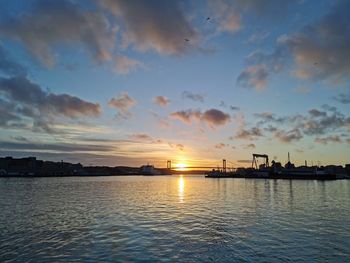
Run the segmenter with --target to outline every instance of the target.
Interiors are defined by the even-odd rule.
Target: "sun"
[[[175,169],[179,171],[183,171],[187,170],[188,165],[185,163],[179,163],[175,164],[176,169],[175,167]]]

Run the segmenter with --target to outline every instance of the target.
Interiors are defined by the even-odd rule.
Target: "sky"
[[[225,157],[230,167],[250,166],[253,153],[263,153],[284,164],[290,151],[292,162],[301,165],[306,159],[309,164],[321,165],[350,163],[350,18],[350,1],[324,0],[194,0],[190,1],[160,0],[59,0],[0,0],[0,156],[26,157],[35,156],[39,159],[80,163],[85,165],[138,166],[148,163],[164,168],[168,159],[174,165],[201,166],[218,166]]]

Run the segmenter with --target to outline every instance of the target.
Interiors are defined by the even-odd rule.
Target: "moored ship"
[[[271,165],[270,167],[269,162],[268,155],[264,154],[253,154],[252,167],[250,168],[238,168],[233,171],[227,172],[226,169],[220,170],[213,170],[207,173],[206,176],[208,178],[245,178],[268,179],[289,179],[312,180],[333,180],[337,179],[336,174],[325,170],[318,167],[308,167],[305,163],[305,166],[297,167],[292,163],[290,161],[290,157],[288,152],[288,161],[284,167],[278,162],[272,161]],[[264,158],[264,163],[258,166],[257,162],[257,158]]]

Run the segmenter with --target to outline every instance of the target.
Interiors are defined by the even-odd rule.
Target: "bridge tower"
[[[226,173],[226,159],[223,159],[223,172]]]
[[[171,160],[167,160],[167,169],[169,169],[170,171],[171,167]]]

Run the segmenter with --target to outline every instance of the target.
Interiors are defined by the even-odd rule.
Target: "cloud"
[[[15,127],[16,126],[26,127],[25,120],[31,119],[34,129],[38,128],[49,132],[53,132],[51,125],[57,117],[64,117],[74,119],[85,116],[96,117],[101,114],[101,108],[99,104],[88,102],[77,97],[66,94],[55,94],[42,90],[38,84],[34,83],[24,76],[20,76],[18,77],[0,78],[0,103],[1,101],[0,112],[3,118],[2,125]]]
[[[264,121],[275,121],[276,123],[277,119],[278,118],[276,118],[274,113],[270,112],[263,112],[261,113],[255,113],[254,116],[259,118],[263,120]]]
[[[335,132],[343,132],[345,135],[350,129],[350,118],[342,113],[336,108],[328,105],[324,105],[319,109],[311,109],[305,114],[299,114],[287,116],[277,116],[269,112],[257,113],[253,115],[259,120],[256,123],[256,127],[259,127],[268,133],[272,134],[274,138],[276,138],[282,142],[288,143],[300,140],[305,136],[314,136],[327,135],[325,138],[329,140],[333,139],[338,135],[334,135]],[[318,137],[317,141],[323,143],[322,137]]]
[[[72,1],[64,0],[60,1],[50,0],[41,0],[34,3],[32,10],[21,15],[14,16],[10,19],[4,20],[0,23],[0,36],[21,42],[33,56],[39,60],[48,67],[52,67],[55,63],[54,46],[61,44],[72,44],[78,43],[85,47],[96,61],[102,61],[110,58],[109,50],[114,46],[114,32],[101,12],[91,11],[86,9]]]
[[[230,109],[230,110],[235,111],[239,111],[240,109],[240,108],[236,106],[232,106],[231,104]]]
[[[183,91],[181,95],[183,99],[189,99],[194,101],[203,102],[204,102],[204,96],[200,94],[196,94],[188,91]]]
[[[321,138],[322,137],[317,137],[315,140],[315,142],[323,144],[325,144],[325,145],[329,143],[340,143],[342,142],[339,136],[335,135],[331,136],[329,136]]]
[[[115,18],[120,19],[124,30],[122,33],[123,48],[132,45],[142,52],[149,50],[155,51],[161,54],[167,54],[174,55],[183,54],[195,46],[198,40],[199,36],[196,30],[192,27],[183,11],[181,7],[181,3],[177,1],[167,0],[152,0],[148,1],[138,0],[131,1],[115,0],[102,0],[100,2],[105,9],[113,14]],[[190,44],[183,40],[186,38],[190,40]]]
[[[248,88],[254,88],[257,90],[262,90],[266,88],[267,84],[268,75],[269,75],[268,71],[265,65],[261,64],[260,65],[256,65],[247,67],[243,72],[241,72],[237,79],[237,85],[241,87]]]
[[[350,94],[344,94],[342,93],[337,96],[335,97],[332,97],[337,101],[343,104],[350,104]]]
[[[317,118],[318,117],[326,117],[327,115],[328,114],[324,111],[321,111],[317,109],[311,109],[310,111],[309,109],[309,114],[313,117]]]
[[[171,119],[172,118],[177,119],[185,123],[190,124],[195,120],[199,121],[203,121],[211,127],[219,126],[227,124],[230,120],[230,115],[216,109],[210,109],[206,111],[202,112],[198,110],[193,110],[189,109],[191,110],[186,110],[174,112],[170,114]]]
[[[294,141],[298,141],[303,138],[303,137],[299,129],[292,129],[294,130],[285,131],[281,130],[277,130],[274,134],[275,137],[280,141],[284,143],[290,143]]]
[[[205,111],[202,116],[202,119],[208,123],[209,125],[216,126],[224,125],[230,121],[230,115],[223,112],[219,110],[215,109],[211,109],[206,111]]]
[[[135,133],[137,134],[132,134],[130,137],[136,140],[147,141],[153,141],[153,138],[147,134],[143,133]]]
[[[242,126],[238,131],[235,136],[236,139],[242,139],[253,140],[264,135],[262,133],[259,127],[253,127],[249,129],[244,129]]]
[[[244,149],[255,149],[256,147],[256,145],[252,143],[251,144],[243,145]]]
[[[271,32],[263,31],[258,31],[260,32],[256,32],[251,35],[247,41],[249,43],[258,43],[264,40],[269,37],[270,33]]]
[[[19,142],[8,142],[0,141],[0,150],[11,150],[34,151],[43,151],[43,150],[51,152],[101,152],[110,151],[116,148],[111,146],[101,145],[91,145],[71,143],[53,143],[47,144],[39,143],[35,143],[25,142],[27,143]]]
[[[189,124],[194,120],[198,120],[201,118],[202,114],[199,110],[194,110],[188,109],[190,110],[184,110],[171,113],[170,116],[171,118],[179,120],[185,123]]]
[[[163,107],[167,106],[170,102],[170,101],[167,97],[163,96],[159,96],[155,97],[153,101],[154,101],[154,103],[158,105]]]
[[[350,11],[350,3],[347,1],[341,1],[316,23],[311,24],[305,27],[301,32],[286,36],[281,41],[288,46],[292,54],[296,64],[296,75],[300,78],[321,80],[326,79],[333,81],[343,81],[349,79],[350,67],[350,54],[349,50],[350,42],[350,37],[348,24],[348,15]]]
[[[241,17],[236,8],[231,2],[223,0],[218,0],[214,1],[212,0],[207,3],[209,3],[209,7],[212,11],[213,20],[217,22],[217,28],[219,32],[225,32],[234,33],[238,31],[241,27]]]
[[[73,118],[84,116],[91,116],[96,117],[100,115],[101,111],[99,104],[90,103],[79,98],[66,94],[56,94],[43,91],[40,86],[32,82],[25,77],[13,77],[9,78],[0,78],[0,93],[4,98],[22,105],[21,112],[24,113],[26,112],[28,116],[35,115],[37,110],[42,114],[49,115],[47,114],[53,115],[58,114],[66,117]]]
[[[174,144],[169,142],[168,145],[172,148],[179,149],[177,150],[184,151],[185,150],[185,146],[182,144]]]
[[[127,119],[131,117],[132,115],[130,111],[129,111],[136,103],[136,101],[132,98],[125,92],[123,92],[118,96],[111,99],[108,103],[109,106],[118,110],[117,118]]]
[[[127,56],[117,55],[115,59],[116,64],[114,68],[114,70],[116,73],[124,75],[136,70],[137,69],[141,67],[144,67],[144,64],[141,62],[137,60],[126,57]]]
[[[216,149],[222,149],[228,146],[230,145],[228,145],[223,143],[219,143],[214,146]]]
[[[239,111],[240,109],[240,108],[236,106],[230,105],[229,108],[231,111]],[[226,103],[222,100],[221,102],[220,100],[220,105],[218,106],[225,108],[227,107]]]
[[[246,16],[253,17],[257,19],[263,18],[265,20],[272,20],[285,18],[285,15],[288,14],[289,6],[293,3],[297,3],[296,0],[281,1],[277,0],[255,1],[245,0],[238,0],[234,1],[226,0],[209,0],[208,5],[211,12],[212,20],[216,22],[218,32],[224,32],[235,33],[241,29],[244,25],[244,19]],[[267,37],[261,34],[253,38],[253,40],[260,38],[261,39]]]
[[[184,147],[185,148],[183,144],[176,144],[176,148],[180,150],[180,151],[184,151]]]
[[[255,61],[250,61],[250,67],[255,66],[257,63],[264,64],[268,72],[278,73],[288,62],[291,57],[294,62],[294,75],[301,79],[306,79],[315,81],[322,80],[327,80],[333,83],[339,83],[349,80],[350,66],[350,54],[349,50],[350,40],[350,34],[343,32],[349,32],[348,23],[348,14],[350,11],[350,3],[346,1],[340,1],[332,6],[329,12],[321,17],[317,22],[306,25],[302,30],[288,35],[283,35],[278,38],[275,49],[270,55],[259,51],[253,57]],[[276,64],[280,69],[276,71]]]

